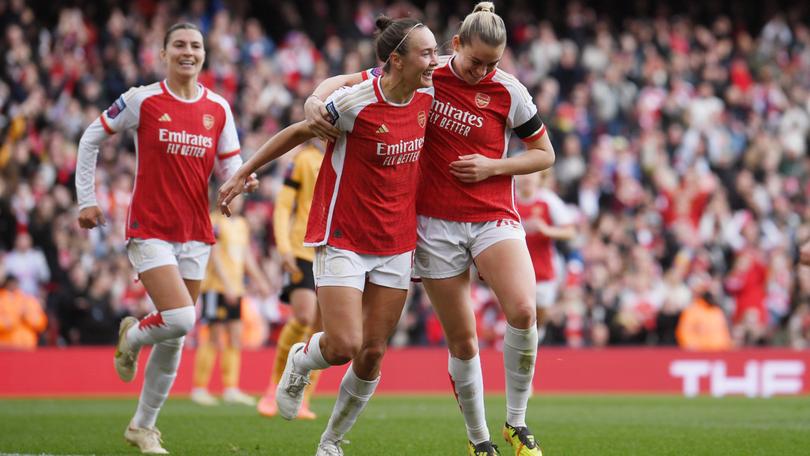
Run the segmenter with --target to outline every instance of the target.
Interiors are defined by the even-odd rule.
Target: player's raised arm
[[[315,136],[306,121],[301,121],[286,128],[271,138],[259,148],[253,156],[247,161],[220,187],[217,198],[217,203],[224,215],[230,216],[228,205],[230,201],[244,191],[250,175],[264,165],[278,158],[302,143]]]

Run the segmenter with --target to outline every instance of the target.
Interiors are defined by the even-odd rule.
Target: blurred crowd
[[[677,345],[697,350],[753,345],[810,346],[810,268],[797,266],[797,246],[810,237],[808,136],[810,122],[810,29],[803,6],[723,12],[713,2],[664,3],[649,11],[641,1],[621,13],[592,9],[579,1],[545,2],[495,2],[509,29],[509,44],[499,67],[517,76],[534,96],[557,152],[554,189],[577,216],[575,240],[557,244],[560,287],[557,302],[547,310],[543,344],[578,347],[628,344]],[[111,344],[117,339],[117,323],[123,315],[142,316],[152,308],[125,255],[124,223],[136,169],[132,136],[120,133],[102,145],[96,177],[98,197],[107,225],[89,232],[77,228],[74,175],[78,139],[85,128],[127,88],[163,79],[159,52],[166,27],[180,20],[198,23],[206,35],[207,64],[199,80],[231,102],[245,158],[274,133],[303,116],[303,101],[319,81],[333,74],[359,71],[375,65],[372,43],[374,19],[379,13],[416,15],[431,27],[444,50],[472,2],[391,2],[275,1],[264,9],[245,1],[116,1],[58,6],[20,0],[0,1],[0,346]],[[253,248],[276,291],[282,283],[271,227],[274,195],[280,185],[286,159],[262,171],[260,190],[249,198],[244,212],[253,232]],[[423,292],[416,284],[393,342],[397,345],[442,344],[442,331]],[[250,346],[267,344],[288,313],[275,294],[261,295],[253,288],[243,304],[248,309]],[[506,323],[485,284],[476,282],[473,293],[482,345],[498,346]]]

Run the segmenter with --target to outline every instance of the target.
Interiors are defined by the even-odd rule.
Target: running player
[[[426,26],[411,19],[392,20],[381,16],[376,22],[380,32],[376,41],[377,56],[384,62],[385,75],[337,92],[326,101],[333,123],[341,132],[336,142],[330,143],[317,182],[305,238],[307,245],[316,247],[314,272],[324,330],[313,335],[306,344],[300,342],[292,347],[276,395],[279,414],[289,420],[296,416],[311,371],[352,362],[343,379],[335,406],[317,450],[317,455],[342,455],[341,441],[371,398],[380,380],[380,363],[404,305],[410,281],[412,255],[416,244],[416,188],[429,111],[433,98],[432,75],[437,63],[435,38]],[[315,137],[307,122],[301,122],[285,129],[265,144],[220,190],[223,211],[227,213],[227,202],[240,192],[247,174],[303,141]]]
[[[554,151],[531,97],[525,87],[511,75],[497,68],[506,46],[506,28],[491,2],[480,2],[466,18],[452,41],[454,54],[440,64],[434,75],[436,95],[430,115],[417,204],[419,238],[413,271],[421,278],[444,329],[450,353],[449,372],[465,421],[469,440],[467,447],[469,455],[498,455],[498,449],[492,444],[485,420],[482,375],[475,328],[475,318],[470,301],[470,266],[474,262],[480,274],[494,291],[504,311],[508,322],[504,342],[504,365],[506,373],[507,413],[502,433],[517,455],[541,455],[540,447],[524,421],[534,372],[538,339],[536,324],[535,284],[533,267],[513,198],[513,176],[547,169],[554,164]],[[314,132],[325,139],[338,134],[324,119],[329,113],[319,101],[337,87],[358,83],[375,71],[331,78],[320,85],[307,101],[306,112]],[[510,132],[517,134],[527,147],[524,154],[506,157]]]
[[[556,302],[560,278],[557,272],[561,269],[561,260],[555,248],[554,241],[571,240],[576,234],[573,215],[553,189],[554,178],[551,169],[543,172],[524,175],[517,178],[516,204],[526,235],[526,241],[532,260],[535,273],[538,328],[541,333],[541,341],[546,311]]]
[[[194,327],[196,301],[214,237],[208,212],[208,180],[216,161],[222,177],[229,177],[241,164],[240,147],[231,110],[226,100],[196,82],[205,58],[203,35],[194,24],[180,23],[168,28],[160,55],[167,67],[167,79],[147,86],[132,88],[121,96],[88,127],[80,140],[76,176],[80,227],[90,229],[105,223],[104,216],[95,199],[95,168],[100,143],[109,135],[126,130],[134,131],[137,161],[136,181],[128,214],[126,230],[128,256],[157,309],[139,321],[132,317],[125,317],[121,323],[114,364],[120,378],[128,383],[135,376],[139,350],[144,345],[153,345],[144,376],[144,384],[135,414],[124,432],[125,439],[144,453],[165,454],[160,433],[155,426],[158,414],[176,377],[185,334]],[[252,175],[245,183],[252,189],[259,184]]]
[[[212,248],[205,277],[201,285],[202,320],[208,323],[208,331],[199,331],[198,344],[194,364],[193,387],[191,393],[191,400],[201,405],[217,405],[219,401],[207,391],[218,350],[222,354],[220,365],[224,390],[222,398],[225,403],[248,405],[256,405],[255,399],[241,391],[238,386],[241,361],[241,343],[242,325],[241,304],[245,289],[245,272],[249,276],[262,295],[269,295],[270,287],[250,249],[250,236],[248,222],[241,214],[243,199],[234,201],[232,210],[236,215],[228,218],[216,211],[211,217],[217,243]]]
[[[290,304],[292,315],[282,329],[278,339],[271,377],[267,390],[257,406],[259,413],[265,416],[275,416],[277,412],[275,401],[275,390],[281,378],[290,348],[296,343],[307,340],[312,333],[318,319],[314,277],[312,270],[312,264],[314,257],[314,248],[304,246],[304,237],[316,181],[323,158],[323,152],[310,140],[296,155],[285,177],[283,186],[277,198],[273,216],[273,226],[277,247],[285,274],[285,284],[281,296],[281,302]],[[305,390],[303,403],[298,415],[298,419],[315,419],[316,415],[309,409],[309,399],[316,384],[320,371],[314,371],[310,377],[310,383]]]

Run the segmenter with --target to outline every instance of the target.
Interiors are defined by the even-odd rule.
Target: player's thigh
[[[454,349],[454,345],[476,340],[476,324],[475,317],[470,300],[470,275],[468,270],[454,277],[443,279],[429,279],[423,278],[422,282],[437,316],[443,328],[448,345]]]
[[[158,311],[163,311],[193,305],[194,301],[191,296],[191,292],[182,278],[176,265],[165,265],[156,267],[139,273],[140,279]],[[196,289],[198,294],[199,287],[198,283]]]
[[[407,296],[407,289],[387,287],[368,282],[363,295],[363,346],[384,347],[390,337],[393,333],[401,316]]]
[[[318,288],[318,303],[321,311],[323,331],[329,340],[344,345],[350,345],[358,348],[362,340],[363,330],[363,292],[354,287],[344,286],[323,286]]]
[[[533,266],[524,239],[508,239],[496,243],[488,247],[476,257],[476,265],[481,275],[496,295],[510,324],[516,319],[521,320],[525,319],[532,320],[527,323],[532,324],[536,313],[536,285]]]

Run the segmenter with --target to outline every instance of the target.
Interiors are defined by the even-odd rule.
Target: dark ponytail
[[[376,20],[376,25],[378,30],[375,42],[375,47],[377,55],[380,61],[384,62],[383,70],[388,72],[389,66],[389,59],[394,52],[404,56],[408,51],[408,36],[415,28],[425,26],[415,19],[407,18],[394,20],[386,16],[379,16]]]

